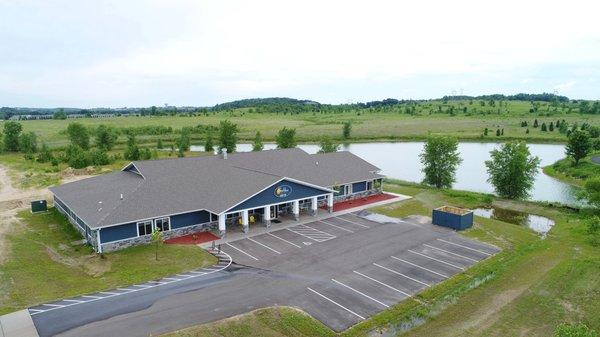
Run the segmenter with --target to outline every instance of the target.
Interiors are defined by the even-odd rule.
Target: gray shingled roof
[[[91,228],[101,227],[130,222],[143,219],[204,209],[217,214],[229,209],[251,196],[284,178],[289,178],[326,188],[341,184],[384,177],[377,173],[380,169],[348,152],[341,152],[310,155],[299,148],[291,149],[229,154],[226,160],[218,155],[212,156],[132,162],[142,175],[125,170],[102,175],[50,188],[53,193],[73,210]]]

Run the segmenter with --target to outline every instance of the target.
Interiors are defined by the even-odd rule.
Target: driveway
[[[341,331],[464,270],[498,252],[498,248],[459,236],[453,231],[427,224],[404,221],[381,223],[368,220],[357,214],[349,213],[229,242],[221,246],[220,265],[205,273],[189,274],[129,288],[137,289],[108,291],[119,295],[98,294],[94,300],[70,299],[77,302],[55,302],[53,306],[31,308],[31,313],[40,336],[145,336],[167,332],[244,313],[259,308],[277,305],[294,306],[300,308],[336,331]],[[229,266],[229,256],[234,261]]]

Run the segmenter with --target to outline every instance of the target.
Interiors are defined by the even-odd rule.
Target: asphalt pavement
[[[356,214],[344,214],[313,222],[244,238],[221,246],[220,264],[216,267],[127,288],[97,294],[90,297],[56,302],[52,305],[30,308],[32,317],[40,336],[144,336],[159,334],[248,312],[255,309],[277,305],[298,307],[336,331],[341,331],[460,272],[498,252],[498,248],[459,236],[453,231],[428,224],[405,221],[397,223],[380,223],[367,220]]]

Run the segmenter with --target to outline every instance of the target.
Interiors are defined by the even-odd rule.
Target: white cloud
[[[464,86],[472,91],[493,89],[505,92],[528,89],[532,84],[558,90],[575,89],[576,78],[567,70],[583,64],[596,70],[600,67],[600,27],[596,23],[597,4],[576,0],[567,5],[558,1],[515,1],[489,2],[462,0],[452,2],[433,0],[415,2],[383,1],[314,1],[290,2],[271,0],[239,1],[156,1],[144,7],[152,22],[145,22],[144,17],[134,13],[136,3],[128,3],[126,8],[118,2],[110,4],[120,10],[113,20],[131,20],[118,48],[86,62],[69,62],[60,66],[41,67],[39,72],[20,76],[19,62],[0,67],[10,80],[0,84],[0,98],[10,97],[11,92],[27,96],[28,91],[41,91],[48,101],[69,104],[98,105],[143,104],[162,99],[178,104],[210,104],[233,98],[284,94],[339,102],[381,97],[404,91],[390,88],[409,86],[421,97],[435,97]],[[70,46],[56,46],[67,58],[73,52],[87,55],[91,50],[77,50],[77,41],[71,41]],[[92,27],[93,22],[83,29],[97,39],[104,26]],[[365,83],[375,84],[381,94],[364,89]],[[204,102],[194,101],[200,87],[203,91]],[[96,5],[76,9],[93,13]],[[53,17],[50,10],[45,18],[50,21]],[[78,37],[83,46],[86,34]],[[156,26],[162,29],[160,34],[155,32]]]

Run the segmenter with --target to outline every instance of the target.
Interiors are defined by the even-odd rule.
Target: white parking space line
[[[417,283],[421,284],[427,287],[431,287],[430,286],[429,284],[416,279],[399,272],[383,266],[376,263],[373,263],[373,265],[388,271],[392,273],[396,274],[413,281]]]
[[[98,293],[109,295],[117,295],[120,293],[108,292],[100,292]]]
[[[229,243],[227,243],[225,244],[232,248],[244,254],[257,261],[259,260],[259,259],[244,251],[239,248],[238,248],[234,246]]]
[[[483,254],[487,256],[492,256],[492,254],[486,252],[473,248],[463,245],[452,242],[445,240],[437,238],[437,240],[443,242],[457,246]]]
[[[428,256],[428,255],[417,252],[414,251],[409,249],[408,252],[424,257],[452,267],[461,270],[465,270],[465,268],[460,266],[455,265],[439,259]]]
[[[336,237],[336,236],[332,234],[325,231],[319,230],[313,227],[309,226],[305,224],[303,225],[299,225],[301,226],[312,229],[313,230],[321,233],[326,236]]]
[[[390,306],[374,298],[355,289],[345,284],[334,279],[330,279],[334,282],[363,296],[383,306],[387,308]]]
[[[165,277],[164,279],[163,277],[163,280],[178,281],[182,279],[170,277]]]
[[[43,312],[43,310],[35,309],[31,309],[31,308],[27,310],[31,311],[29,312],[34,311],[34,314],[39,312]]]
[[[447,278],[449,277],[445,275],[427,268],[423,267],[408,261],[393,256],[390,257],[392,258],[405,263],[416,267],[427,271],[434,274],[438,275],[445,278]]]
[[[79,297],[91,298],[96,299],[101,299],[105,297],[96,296],[88,295],[83,295]]]
[[[467,260],[475,262],[479,262],[480,261],[469,257],[468,257],[446,250],[433,246],[427,244],[423,244],[423,246],[440,251],[445,253],[459,257]]]
[[[137,284],[139,285],[132,285],[132,287],[137,287],[146,288],[150,288],[153,286],[149,285],[141,285]]]
[[[298,248],[302,248],[302,247],[285,239],[275,235],[271,233],[267,233],[267,234],[280,240],[294,246]]]
[[[355,232],[346,228],[344,228],[340,226],[338,226],[323,220],[318,221],[320,222],[327,225],[331,226],[338,229],[343,230],[350,233],[354,233]]]
[[[206,274],[205,272],[191,271],[188,272],[193,274],[200,275]]]
[[[135,291],[135,289],[123,288],[117,288],[117,290],[125,291],[126,292],[130,292]]]
[[[63,299],[62,301],[68,302],[83,303],[86,301],[73,300],[69,299]]]
[[[43,304],[43,306],[56,307],[63,307],[66,305],[51,304]]]
[[[280,252],[266,245],[255,240],[251,238],[246,238],[249,240],[257,244],[274,252],[277,254],[281,254]]]
[[[370,228],[370,227],[353,221],[345,219],[341,217],[334,217],[337,219],[348,222],[349,223],[351,223],[358,226],[365,228]]]
[[[375,279],[371,277],[361,273],[357,271],[353,271],[353,272],[370,280],[386,287],[402,294],[408,297],[411,297],[411,295],[403,291],[396,288],[385,283]]]
[[[352,314],[358,317],[363,320],[365,320],[365,318],[364,317],[349,309],[342,305],[314,290],[309,287],[307,287],[307,289],[321,297],[334,304]]]

